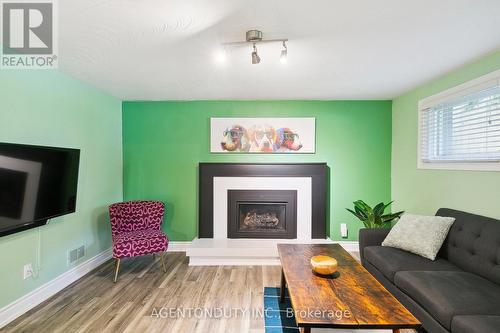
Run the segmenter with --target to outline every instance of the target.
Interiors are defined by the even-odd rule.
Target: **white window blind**
[[[420,158],[423,163],[460,162],[481,162],[500,161],[500,85],[498,80],[493,80],[489,86],[482,85],[480,90],[466,93],[461,96],[456,94],[449,98],[430,105],[425,105],[421,110],[420,123]]]

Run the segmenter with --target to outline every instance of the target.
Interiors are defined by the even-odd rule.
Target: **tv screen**
[[[76,208],[77,187],[80,151],[76,149],[34,146],[8,143],[0,143],[0,236],[24,230],[45,224],[48,219],[74,212]]]

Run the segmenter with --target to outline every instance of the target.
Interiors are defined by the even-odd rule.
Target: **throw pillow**
[[[383,242],[381,246],[388,246],[404,250],[421,256],[434,261],[455,219],[451,217],[429,216],[424,216],[408,214],[404,214],[391,230]]]

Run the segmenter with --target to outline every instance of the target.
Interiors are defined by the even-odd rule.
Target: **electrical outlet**
[[[341,237],[346,238],[348,237],[348,231],[347,224],[343,223],[340,225],[341,229]]]
[[[23,274],[23,279],[26,279],[32,276],[33,274],[33,268],[31,263],[24,265]]]

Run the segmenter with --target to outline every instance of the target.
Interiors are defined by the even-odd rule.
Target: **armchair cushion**
[[[146,229],[120,233],[120,234],[114,237],[113,242],[114,242],[113,253],[115,258],[132,257],[166,251],[168,243],[168,239],[162,231],[157,229]]]

